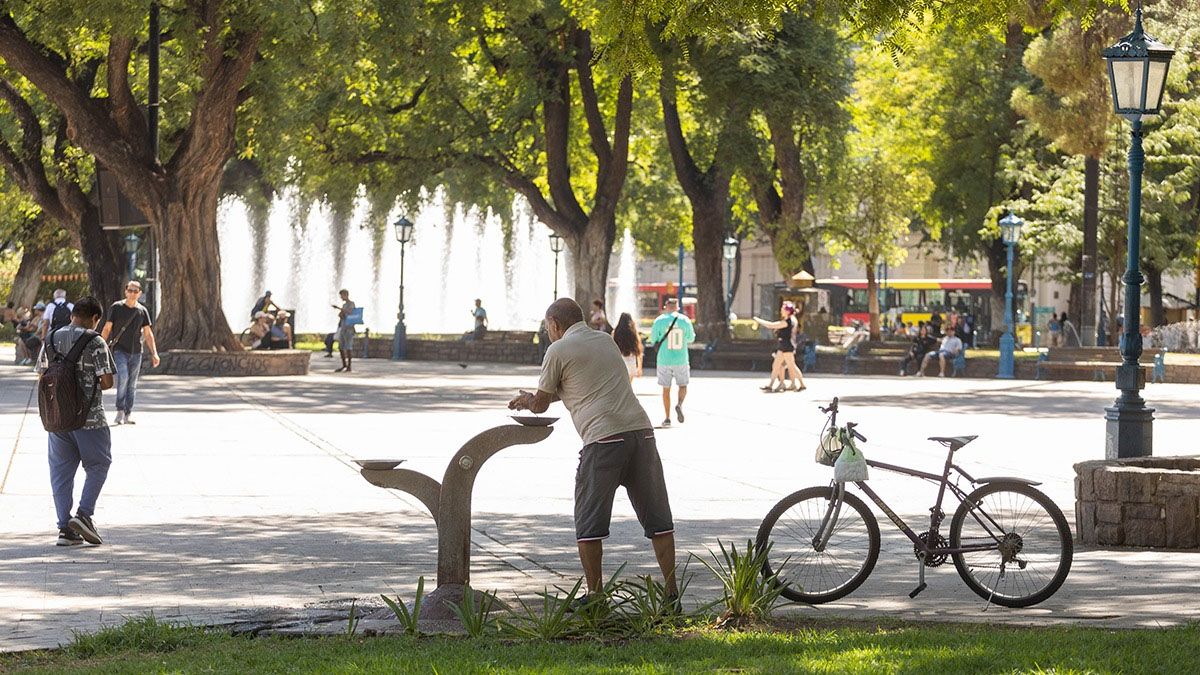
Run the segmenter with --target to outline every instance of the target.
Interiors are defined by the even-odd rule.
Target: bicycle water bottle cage
[[[956,451],[979,437],[971,434],[966,436],[952,437],[930,437],[927,439],[936,442],[950,448],[952,451]]]

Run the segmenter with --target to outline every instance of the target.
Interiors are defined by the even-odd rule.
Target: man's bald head
[[[570,298],[560,298],[551,304],[546,311],[547,329],[552,342],[560,339],[567,329],[575,324],[583,321],[583,311],[579,304]]]

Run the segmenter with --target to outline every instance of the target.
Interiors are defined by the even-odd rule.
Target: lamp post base
[[[1152,456],[1153,409],[1126,405],[1119,403],[1106,409],[1106,459],[1115,459]]]
[[[405,322],[399,321],[396,325],[393,339],[392,360],[402,360],[406,358],[406,347],[407,339]]]
[[[1015,346],[1015,339],[1011,333],[1007,332],[1000,338],[999,345],[999,364],[997,377],[1004,379],[1012,379],[1015,375],[1015,360],[1014,356]]]

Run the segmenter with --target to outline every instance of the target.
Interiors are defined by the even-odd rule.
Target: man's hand
[[[160,356],[156,353],[151,354],[151,359],[152,367],[157,368],[160,364]]]
[[[512,410],[529,410],[534,400],[534,394],[521,390],[518,395],[509,402],[508,407]]]

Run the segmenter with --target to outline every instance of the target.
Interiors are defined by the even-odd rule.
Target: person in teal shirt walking
[[[662,395],[665,417],[662,426],[668,428],[671,424],[670,414],[671,408],[671,388],[673,381],[678,387],[678,395],[675,410],[678,422],[683,423],[685,419],[682,406],[686,397],[690,376],[688,345],[695,341],[695,332],[691,320],[678,309],[678,299],[672,298],[666,301],[663,313],[654,320],[651,332],[651,339],[656,347],[656,370],[658,383],[663,389]]]

